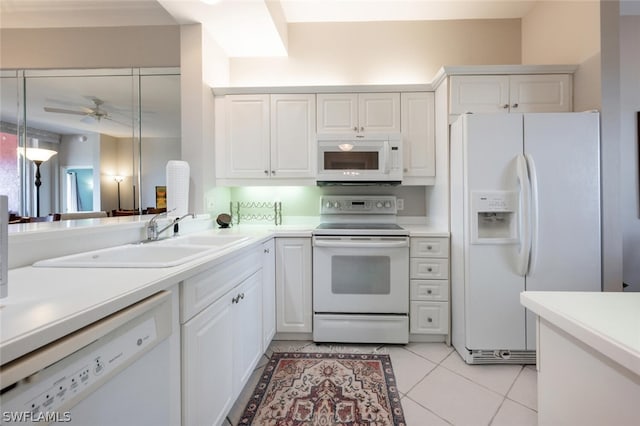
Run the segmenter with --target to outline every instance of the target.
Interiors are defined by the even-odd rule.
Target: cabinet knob
[[[275,170],[272,170],[271,173],[273,175],[275,175],[276,171],[275,173]]]
[[[238,297],[233,297],[232,300],[232,304],[234,304],[238,303]]]
[[[364,127],[361,127],[360,130],[362,132],[364,132]]]
[[[244,299],[245,295],[246,294],[242,293],[239,295],[240,299]]]
[[[264,170],[264,174],[267,175],[269,174],[269,171],[268,170]]]
[[[427,250],[432,250],[432,246],[430,245],[428,245],[427,248]]]
[[[518,108],[518,103],[514,103],[512,106],[512,108]]]
[[[427,270],[428,272],[432,272],[433,270],[433,268],[432,267],[428,267]]]
[[[404,172],[406,173],[410,170],[408,168],[404,168],[403,171]]]
[[[427,322],[432,323],[433,321],[433,320],[430,316],[428,319],[427,317]]]
[[[356,126],[355,125],[353,129],[356,133],[358,131],[358,127]]]
[[[509,104],[505,104],[501,107],[504,109],[508,109],[509,108]]]
[[[266,254],[270,253],[270,250],[269,249],[264,249],[264,253],[268,253]]]
[[[430,290],[427,290],[427,294],[431,295],[432,294],[432,290],[428,289]]]

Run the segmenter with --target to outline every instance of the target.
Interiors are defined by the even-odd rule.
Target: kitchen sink
[[[207,247],[199,246],[175,245],[162,245],[161,244],[133,244],[60,257],[38,261],[32,265],[38,267],[114,268],[155,268],[176,266],[182,264],[211,252]]]
[[[208,234],[204,233],[171,238],[147,243],[131,244],[60,257],[42,260],[33,264],[34,267],[62,267],[85,268],[159,268],[177,266],[202,256],[226,249],[249,239],[245,236]]]
[[[240,243],[249,239],[250,238],[245,236],[231,235],[209,234],[196,234],[194,235],[187,235],[158,241],[159,244],[172,246],[181,245],[207,246],[221,248],[226,247]]]

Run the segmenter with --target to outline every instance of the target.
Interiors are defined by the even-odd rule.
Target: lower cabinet
[[[262,245],[262,251],[263,255],[262,260],[262,285],[263,303],[262,307],[263,311],[263,350],[266,351],[276,332],[276,295],[275,262],[275,241],[272,239]]]
[[[225,418],[234,401],[234,354],[232,350],[234,335],[233,325],[234,321],[232,298],[232,291],[185,324],[182,331],[183,345],[183,416],[185,425],[220,425]]]
[[[240,392],[250,377],[263,352],[262,290],[263,278],[260,252],[255,247],[232,259],[184,281],[181,288],[183,305],[181,311],[191,313],[182,319],[182,406],[183,426],[221,425]],[[201,310],[194,309],[194,302],[206,299],[216,295],[214,300]]]
[[[410,249],[410,340],[412,335],[441,335],[445,340],[449,333],[449,264],[448,260],[449,252],[449,238],[437,237],[412,237]]]
[[[257,272],[245,281],[237,290],[233,290],[227,297],[231,297],[232,302],[233,330],[232,343],[233,361],[233,400],[235,400],[248,380],[263,353],[262,344],[262,276],[261,272]]]
[[[277,316],[276,329],[278,333],[312,333],[312,281],[311,265],[312,261],[311,238],[302,237],[300,238],[276,238],[276,308]]]

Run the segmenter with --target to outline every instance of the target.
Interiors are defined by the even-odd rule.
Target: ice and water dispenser
[[[475,191],[471,193],[472,231],[472,242],[478,244],[506,244],[518,242],[518,229],[517,225],[518,217],[518,193],[515,191]]]

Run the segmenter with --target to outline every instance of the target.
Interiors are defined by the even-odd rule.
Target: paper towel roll
[[[166,182],[167,204],[168,217],[180,217],[188,213],[189,199],[189,187],[190,169],[189,165],[186,161],[172,160],[166,164]]]

